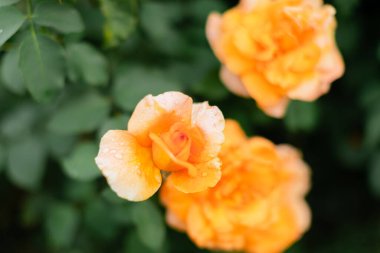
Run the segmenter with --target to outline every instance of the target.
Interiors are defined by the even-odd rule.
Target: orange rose
[[[216,55],[223,64],[220,74],[222,80],[231,91],[239,95],[255,99],[259,107],[266,113],[274,117],[282,117],[285,112],[289,99],[312,101],[328,91],[332,82],[341,76],[344,71],[344,63],[335,43],[334,35],[336,24],[334,16],[335,10],[331,5],[323,5],[322,0],[242,0],[238,6],[229,10],[222,15],[215,13],[210,14],[207,22],[206,33],[211,46]]]
[[[221,175],[218,153],[224,140],[223,130],[224,126],[224,119],[220,110],[214,106],[209,106],[207,102],[194,104],[191,98],[179,92],[167,92],[157,96],[148,95],[137,104],[128,124],[128,130],[110,130],[102,138],[98,155],[95,160],[112,189],[121,197],[133,201],[139,201],[147,199],[155,193],[161,185],[162,178],[160,170],[171,174],[167,177],[178,190],[186,193],[198,192],[214,186],[219,180]]]
[[[203,192],[190,194],[185,194],[176,190],[172,180],[167,180],[163,186],[160,193],[161,200],[167,209],[166,220],[171,226],[187,233],[190,237],[199,247],[217,250],[230,250],[245,251],[255,253],[277,253],[283,251],[298,239],[308,229],[310,222],[310,211],[304,200],[304,196],[309,188],[309,168],[302,160],[300,154],[293,148],[287,145],[280,145],[276,146],[266,139],[259,137],[247,139],[237,123],[227,120],[225,134],[226,141],[222,148],[220,156],[222,161],[222,178],[216,186]]]

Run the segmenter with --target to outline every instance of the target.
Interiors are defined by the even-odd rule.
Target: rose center
[[[177,171],[183,169],[187,169],[191,171],[193,166],[187,162],[190,156],[191,146],[191,139],[187,133],[186,129],[179,124],[175,124],[166,132],[160,135],[158,135],[153,133],[149,134],[152,141],[152,154],[154,162],[158,168],[162,170],[169,171]]]

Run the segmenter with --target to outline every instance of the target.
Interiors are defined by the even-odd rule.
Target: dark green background
[[[132,203],[119,199],[111,192],[94,164],[99,139],[107,129],[125,129],[130,114],[138,100],[149,93],[156,94],[170,90],[180,90],[192,96],[195,101],[209,100],[211,104],[220,106],[226,118],[236,118],[249,135],[261,135],[277,143],[289,143],[303,151],[305,160],[312,166],[312,189],[307,198],[313,213],[312,227],[299,242],[290,249],[290,253],[359,253],[380,253],[380,28],[380,17],[376,1],[364,0],[335,0],[330,2],[336,7],[338,23],[337,40],[346,63],[346,72],[343,78],[334,83],[330,92],[313,103],[292,102],[285,118],[281,120],[271,119],[258,110],[253,101],[234,96],[225,89],[218,78],[219,63],[212,54],[204,35],[204,27],[207,15],[213,10],[222,11],[235,5],[236,1],[201,0],[165,1],[131,0],[66,0],[56,1],[0,0],[0,7],[0,104],[0,251],[25,253],[58,252],[72,253],[103,252],[127,253],[146,252],[200,252],[185,235],[174,231],[164,224],[164,211],[155,197],[145,203]]]

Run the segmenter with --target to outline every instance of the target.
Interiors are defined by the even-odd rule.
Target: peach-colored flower
[[[167,176],[178,190],[184,192],[198,192],[214,186],[219,180],[221,175],[218,153],[224,140],[223,130],[224,126],[224,119],[220,110],[214,106],[209,106],[207,102],[201,103],[194,103],[190,97],[179,92],[167,92],[157,96],[148,95],[139,102],[128,123],[128,130],[110,130],[102,138],[98,155],[95,160],[112,189],[121,197],[134,201],[139,201],[147,199],[157,191],[162,182],[161,170],[171,174]]]
[[[238,95],[253,98],[264,112],[274,117],[282,117],[285,112],[289,99],[294,99],[306,101],[313,101],[328,91],[332,82],[341,76],[344,71],[344,63],[335,43],[334,35],[336,26],[336,22],[334,17],[335,9],[329,5],[323,5],[323,0],[241,0],[239,5],[229,10],[222,15],[215,13],[210,14],[206,27],[206,34],[212,48],[223,65],[220,74],[222,80],[229,89]]]
[[[308,229],[310,222],[310,211],[303,198],[309,188],[309,168],[302,160],[299,152],[287,145],[276,145],[261,137],[246,138],[236,121],[226,120],[225,139],[220,156],[222,161],[222,177],[216,186],[200,193],[186,194],[178,191],[174,188],[172,179],[167,180],[161,189],[160,195],[162,203],[167,207],[166,217],[168,224],[175,228],[186,232],[198,247],[219,250],[232,250],[256,253],[278,253],[283,251],[298,239]]]

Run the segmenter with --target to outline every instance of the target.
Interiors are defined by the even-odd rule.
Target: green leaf
[[[77,43],[75,44],[71,44],[67,47],[69,75],[70,79],[75,82],[79,81],[83,81],[88,84],[93,86],[97,86],[106,85],[108,81],[107,61],[106,61],[105,57],[92,46],[90,44],[82,43]]]
[[[120,199],[123,201],[122,204],[119,204],[115,203],[114,206],[115,207],[112,214],[118,224],[123,225],[132,225],[134,224],[131,213],[132,212],[131,203],[126,201],[125,200],[118,197]]]
[[[364,133],[364,142],[366,146],[371,148],[376,146],[379,142],[380,140],[380,106],[378,106],[371,109],[366,119]]]
[[[339,11],[338,10],[338,14],[342,14],[344,16],[350,16],[354,11],[360,3],[360,0],[334,0],[333,2]]]
[[[97,238],[109,240],[112,238],[115,238],[120,226],[116,220],[113,214],[113,206],[107,204],[101,200],[90,201],[88,207],[87,205],[84,213],[85,217],[85,225],[91,233]]]
[[[19,58],[19,62],[22,73],[28,89],[36,100],[40,102],[46,102],[53,98],[56,92],[64,86],[64,66],[65,66],[62,49],[57,43],[45,37],[32,34],[25,38],[21,45]]]
[[[94,197],[98,197],[97,193],[96,184],[92,182],[85,182],[74,180],[66,180],[64,188],[64,191],[65,197],[71,201],[79,202],[92,201]]]
[[[373,158],[371,159],[369,167],[369,175],[368,173],[369,184],[374,195],[380,198],[380,152],[378,151],[379,152],[375,153]]]
[[[15,34],[20,27],[21,27],[25,20],[25,16],[17,9],[14,7],[10,6],[8,7],[4,7],[0,8],[0,47],[14,34]]]
[[[105,18],[104,30],[104,34],[106,45],[111,47],[116,46],[120,43],[128,38],[131,33],[135,30],[137,22],[135,17],[131,13],[131,9],[129,5],[128,1],[120,0],[100,0],[101,10]]]
[[[89,93],[83,96],[74,98],[68,101],[61,106],[56,112],[50,120],[48,124],[48,127],[51,131],[62,134],[76,134],[84,132],[89,132],[94,130],[106,119],[108,114],[110,110],[110,102],[106,99],[96,93]]]
[[[149,248],[143,243],[138,235],[134,230],[133,232],[128,234],[128,235],[125,239],[124,244],[124,248],[123,252],[126,253],[142,253],[140,252],[149,253],[153,253],[157,252],[164,253],[161,251],[155,251]]]
[[[119,197],[118,198],[117,194],[108,187],[104,189],[101,194],[104,199],[110,203],[115,204],[121,204],[125,202],[126,201]]]
[[[6,156],[5,153],[6,151],[4,146],[1,142],[0,144],[0,173],[3,170]]]
[[[204,24],[205,23],[207,18],[211,11],[216,12],[222,13],[227,7],[223,1],[205,0],[199,0],[197,1],[190,1],[189,4],[188,9],[189,7],[189,12],[191,12],[192,16]]]
[[[118,115],[112,118],[111,118],[104,122],[98,131],[98,136],[99,140],[108,130],[117,130],[117,129],[121,130],[125,130],[127,127],[128,122],[130,117],[126,115]]]
[[[17,94],[24,94],[25,90],[25,85],[23,80],[21,71],[18,63],[19,61],[19,52],[18,48],[13,48],[5,54],[2,62],[1,69],[1,73],[4,84],[5,87],[12,92],[16,93]]]
[[[367,110],[369,110],[375,106],[376,106],[380,98],[380,81],[378,80],[373,80],[371,81],[366,83],[365,87],[363,87],[363,89],[359,95],[359,102],[361,106]]]
[[[290,131],[295,132],[300,131],[309,132],[313,130],[316,126],[318,122],[319,112],[317,107],[315,103],[296,101],[291,101],[288,108],[284,121],[285,125]]]
[[[45,222],[45,229],[49,244],[54,248],[59,249],[66,248],[70,246],[73,242],[76,237],[76,232],[78,228],[80,218],[79,213],[74,207],[68,204],[64,203],[55,203],[48,208],[46,217]]]
[[[46,137],[49,149],[49,150],[54,157],[59,158],[66,156],[67,156],[72,149],[75,144],[76,140],[76,137],[71,135],[63,135],[49,132]]]
[[[23,201],[22,212],[21,217],[23,225],[27,227],[32,227],[38,225],[46,209],[46,205],[48,204],[50,199],[46,196],[42,194],[31,194],[33,195],[29,195],[25,201]]]
[[[84,31],[84,25],[81,17],[79,13],[76,9],[69,5],[65,4],[59,4],[56,2],[50,1],[46,1],[48,2],[43,2],[37,5],[34,14],[34,20],[38,25],[45,26],[56,29],[60,32],[65,33],[76,33]]]
[[[212,100],[221,100],[227,97],[229,93],[227,89],[225,87],[220,81],[218,73],[213,71],[210,71],[205,77],[202,81],[195,85],[192,85],[191,88],[193,92],[206,98]]]
[[[181,87],[174,81],[165,76],[163,72],[156,70],[152,70],[146,69],[142,67],[136,66],[122,66],[117,72],[115,78],[113,90],[113,95],[115,99],[115,103],[124,109],[132,111],[138,102],[144,97],[149,94],[157,95],[164,92],[169,91],[180,91]]]
[[[142,243],[147,247],[153,250],[157,250],[162,247],[166,236],[165,224],[158,208],[150,201],[144,201],[146,202],[136,204],[133,208],[132,213],[132,217],[136,227],[138,235]]]
[[[63,160],[63,164],[64,172],[70,177],[77,180],[84,181],[88,181],[92,180],[96,178],[100,175],[100,172],[96,165],[94,160],[97,154],[98,148],[94,143],[90,142],[84,142],[77,145],[72,152],[70,156]]]
[[[181,6],[177,3],[165,3],[157,1],[143,1],[141,7],[141,26],[146,33],[153,42],[151,45],[167,53],[175,54],[179,54],[180,50],[185,44],[184,38],[180,34],[175,28],[177,22],[183,17],[179,14],[181,10]]]
[[[15,184],[22,188],[29,190],[34,189],[38,187],[41,181],[44,172],[45,166],[45,160],[46,154],[45,147],[41,140],[34,136],[34,137],[25,138],[21,141],[13,143],[9,146],[8,159],[8,175],[11,181]]]
[[[38,114],[39,113],[38,108],[33,105],[34,104],[26,103],[18,106],[14,109],[10,110],[8,114],[3,118],[0,124],[0,133],[7,138],[12,140],[21,139],[30,134],[32,131],[33,126],[37,120]]]
[[[11,5],[16,3],[20,1],[21,0],[1,0],[0,3],[0,7],[8,5]]]

